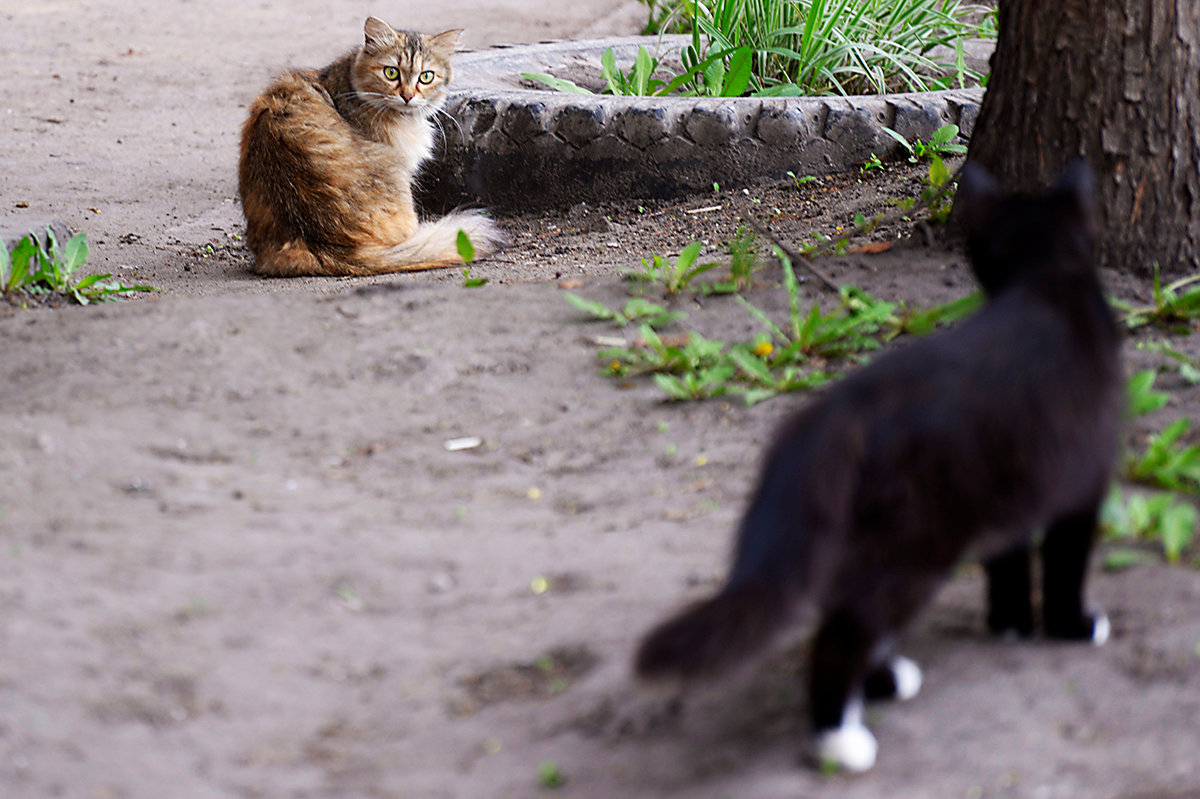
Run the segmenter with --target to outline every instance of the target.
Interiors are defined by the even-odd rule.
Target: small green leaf
[[[744,372],[750,377],[767,386],[773,386],[776,382],[768,365],[757,356],[741,347],[733,347],[729,353],[730,359]]]
[[[713,97],[722,96],[724,90],[726,69],[722,58],[713,58],[702,70],[704,81],[705,94]]]
[[[1140,565],[1150,564],[1157,561],[1157,556],[1143,550],[1127,548],[1114,548],[1106,552],[1102,566],[1105,571],[1120,571]]]
[[[959,129],[957,125],[951,124],[947,124],[937,129],[931,139],[930,144],[939,147],[949,142],[958,135]]]
[[[645,46],[639,46],[635,60],[633,76],[633,93],[638,96],[644,96],[648,94],[649,82],[656,66],[649,52]]]
[[[911,154],[915,154],[913,145],[903,136],[896,131],[885,126],[886,127],[882,127],[883,132],[891,137],[901,144],[906,151]],[[871,158],[875,158],[873,154]]]
[[[75,285],[75,289],[82,291],[97,283],[102,280],[106,280],[111,278],[111,274],[94,274],[86,277],[81,280]]]
[[[54,263],[50,254],[37,236],[31,232],[27,238],[31,241],[34,248],[33,253],[37,262],[38,266],[31,279],[35,282],[42,281],[48,283],[52,289],[57,289],[58,285],[55,276]]]
[[[12,250],[10,256],[10,272],[0,288],[6,294],[21,289],[34,280],[28,267],[37,253],[37,247],[32,237],[27,236],[22,238]]]
[[[1157,374],[1152,368],[1137,373],[1129,379],[1126,390],[1129,413],[1134,416],[1140,416],[1160,409],[1168,403],[1169,395],[1163,392],[1154,391],[1153,388]]]
[[[695,241],[688,245],[682,250],[677,258],[677,271],[681,271],[685,270],[695,262],[701,251],[703,242]]]
[[[624,76],[618,69],[616,65],[614,49],[610,47],[606,49],[601,58],[602,70],[602,75],[605,79],[607,83],[609,93],[616,95],[621,95],[627,93],[623,91],[626,83]]]
[[[666,349],[661,339],[650,325],[642,323],[639,327],[639,333],[650,348],[659,353],[663,353]]]
[[[745,404],[749,407],[778,395],[780,392],[773,388],[749,388],[739,387],[735,390],[742,394]]]
[[[49,225],[46,229],[46,238],[47,244],[46,249],[48,253],[55,261],[62,261],[62,255],[57,238],[56,232]]]
[[[521,73],[521,77],[525,79],[541,83],[552,89],[561,92],[591,95],[594,93],[587,89],[579,86],[571,81],[566,79],[562,79],[545,73]]]
[[[481,287],[489,282],[488,278],[482,277],[471,277],[469,268],[462,268],[463,279],[463,288],[474,288]]]
[[[471,264],[475,257],[475,248],[468,235],[465,230],[460,229],[457,234],[456,243],[457,251],[464,264]]]
[[[565,777],[555,762],[551,760],[546,760],[539,764],[538,769],[538,782],[540,787],[546,789],[557,789],[563,786],[566,781]]]
[[[63,271],[68,278],[75,270],[86,262],[89,252],[85,233],[79,233],[68,241],[63,258]]]
[[[1177,563],[1183,551],[1191,541],[1195,533],[1197,518],[1196,507],[1186,503],[1176,503],[1164,510],[1161,519],[1161,536],[1165,556],[1170,563]]]
[[[617,318],[618,314],[601,303],[592,301],[586,300],[570,292],[564,292],[565,299],[576,308],[590,315],[595,319],[600,320],[612,320]]]
[[[693,399],[692,394],[684,382],[678,377],[674,375],[659,373],[655,373],[653,377],[655,384],[663,391],[674,399],[683,401]]]
[[[752,73],[752,63],[753,49],[749,47],[742,47],[735,51],[730,60],[729,68],[722,89],[723,96],[732,97],[740,97],[745,93],[750,82]]]
[[[659,314],[666,311],[665,307],[649,301],[641,297],[635,297],[628,299],[622,310],[622,314],[631,319]]]
[[[951,173],[939,156],[933,155],[930,160],[929,175],[929,182],[931,186],[940,188],[950,179]]]

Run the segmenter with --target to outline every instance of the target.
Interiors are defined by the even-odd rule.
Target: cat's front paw
[[[821,770],[843,770],[855,773],[866,772],[872,768],[876,760],[877,744],[875,737],[861,722],[851,722],[837,728],[817,733],[814,748],[814,755]]]
[[[911,659],[900,656],[893,656],[876,667],[868,676],[864,685],[866,697],[872,700],[882,700],[893,699],[905,701],[915,697],[919,692],[923,679],[920,667]]]
[[[915,661],[898,655],[890,663],[896,687],[895,698],[901,701],[907,701],[913,698],[918,694],[923,683],[923,676],[920,668]]]
[[[1100,610],[1090,614],[1085,614],[1076,619],[1068,620],[1055,619],[1049,616],[1045,621],[1045,632],[1048,637],[1062,640],[1091,642],[1094,646],[1100,646],[1106,643],[1111,636],[1111,624],[1106,614]]]

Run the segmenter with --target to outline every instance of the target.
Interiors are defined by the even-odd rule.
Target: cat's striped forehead
[[[403,59],[411,61],[428,54],[428,49],[425,44],[425,38],[421,34],[409,31],[400,30],[396,31],[397,37],[396,50],[398,55]]]
[[[418,65],[427,60],[431,60],[433,55],[427,43],[428,37],[418,33],[409,31],[397,30],[393,41],[385,47],[378,49],[371,55],[380,62],[395,63],[402,67]]]
[[[404,69],[423,67],[432,68],[447,61],[448,53],[439,53],[432,43],[431,36],[411,31],[396,30],[394,38],[386,47],[379,48],[370,54],[377,63],[392,63]]]

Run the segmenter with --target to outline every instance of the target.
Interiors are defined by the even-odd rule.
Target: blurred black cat
[[[817,759],[857,772],[873,766],[877,742],[861,721],[863,698],[913,697],[922,682],[917,665],[892,653],[892,641],[967,554],[983,557],[988,577],[988,624],[994,632],[1030,635],[1034,626],[1030,566],[1033,531],[1044,530],[1042,627],[1049,637],[1104,643],[1110,630],[1106,616],[1083,610],[1082,593],[1099,508],[1110,481],[1122,404],[1119,335],[1093,266],[1091,224],[1093,179],[1086,165],[1078,163],[1045,196],[1004,195],[982,167],[965,165],[956,200],[975,274],[989,299],[983,310],[956,328],[888,354],[851,375],[785,423],[767,457],[760,483],[740,526],[732,565],[724,589],[650,631],[636,657],[636,673],[647,678],[711,675],[765,645],[805,599],[816,605],[821,618],[812,649],[810,698]]]

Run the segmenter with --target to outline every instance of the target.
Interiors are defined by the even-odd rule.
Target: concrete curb
[[[524,71],[576,75],[590,67],[597,75],[600,54],[613,46],[619,64],[631,63],[639,45],[657,46],[657,37],[622,38],[503,47],[457,55],[455,89],[445,109],[453,121],[442,119],[444,138],[441,154],[423,172],[420,199],[426,208],[442,210],[459,205],[480,205],[508,213],[616,199],[666,198],[711,190],[713,182],[732,188],[787,175],[827,174],[853,168],[875,154],[884,157],[898,152],[901,146],[881,129],[888,126],[908,138],[928,139],[939,126],[957,123],[964,141],[972,132],[983,90],[972,89],[878,96],[780,98],[643,98],[572,94],[540,90],[518,76]],[[666,37],[661,53],[677,54],[684,37]]]

